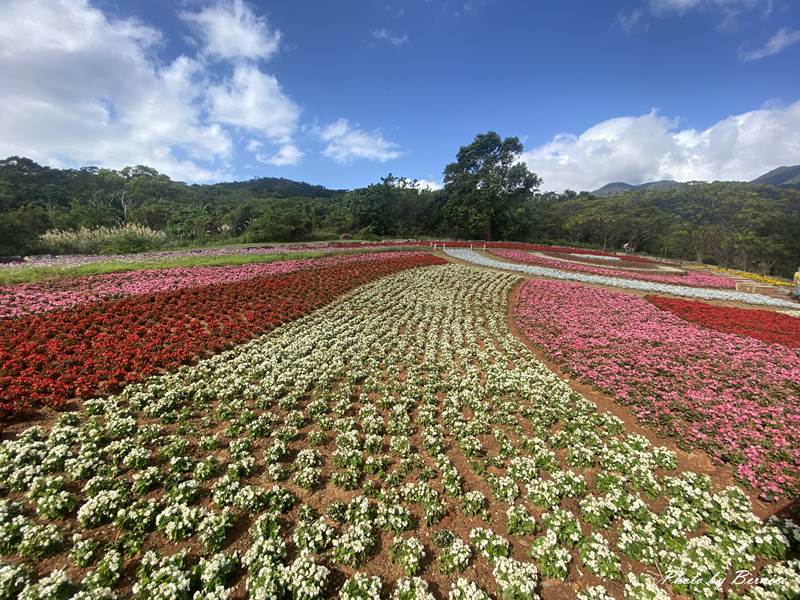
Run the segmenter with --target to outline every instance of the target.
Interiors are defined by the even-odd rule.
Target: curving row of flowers
[[[538,599],[540,593],[583,600],[667,600],[672,594],[698,599],[718,597],[717,581],[724,581],[731,599],[789,598],[800,593],[800,562],[789,557],[800,548],[800,528],[778,517],[762,523],[739,488],[715,486],[708,477],[676,469],[676,455],[636,434],[625,434],[622,421],[598,408],[545,368],[507,328],[507,298],[518,277],[448,264],[406,271],[375,281],[311,314],[252,341],[174,373],[129,386],[117,396],[85,401],[77,412],[65,413],[51,426],[30,428],[0,446],[0,599],[111,598],[120,593],[141,600],[254,598],[434,600]],[[749,587],[736,580],[738,570],[749,570],[759,581]]]
[[[520,287],[513,316],[525,335],[568,370],[633,407],[639,419],[666,434],[675,436],[679,443],[703,449],[716,459],[734,464],[739,478],[766,496],[800,495],[800,351],[738,335],[722,333],[695,325],[659,308],[647,300],[620,292],[555,281],[529,280]]]
[[[653,262],[647,258],[635,255],[619,254],[598,250],[559,246],[547,246],[518,242],[491,242],[477,241],[471,242],[444,240],[411,240],[360,241],[338,241],[306,244],[264,245],[248,247],[236,246],[203,248],[108,255],[80,255],[38,256],[28,257],[23,261],[0,263],[0,270],[9,269],[23,269],[27,267],[69,267],[109,261],[131,263],[177,259],[191,257],[218,257],[248,255],[261,255],[377,248],[413,248],[425,246],[469,247],[475,245],[497,248],[519,249],[563,253],[578,253],[591,257],[605,257],[617,260],[636,262]]]
[[[127,297],[121,299],[81,304],[65,309],[4,320],[0,332],[0,412],[20,412],[35,404],[57,405],[73,397],[89,397],[194,360],[202,355],[217,352],[252,338],[311,311],[359,285],[399,270],[440,263],[441,259],[422,253],[397,253],[324,263],[316,268],[233,281]]]
[[[99,255],[45,255],[28,257],[21,261],[0,263],[0,270],[33,267],[70,267],[110,261],[114,262],[131,263],[198,257],[218,257],[252,255],[258,256],[263,255],[359,249],[399,247],[416,247],[428,243],[407,240],[401,241],[388,240],[372,242],[348,241],[336,241],[320,243],[272,245],[207,247],[182,250],[169,250],[123,254]]]
[[[696,264],[694,268],[702,269],[731,276],[745,278],[763,284],[789,288],[795,287],[792,281],[775,277],[730,268],[711,265]]]
[[[491,250],[491,253],[501,258],[525,264],[610,277],[679,285],[704,288],[735,289],[735,282],[729,278],[713,274],[690,271],[686,275],[674,274],[662,274],[640,273],[580,264],[539,256],[525,251]]]
[[[779,344],[792,348],[800,348],[800,320],[793,316],[773,311],[716,306],[701,302],[648,295],[647,299],[662,310],[668,311],[683,319],[720,332],[742,335],[765,342]]]
[[[143,295],[218,284],[232,284],[260,277],[284,274],[300,270],[373,261],[382,261],[404,256],[402,252],[345,255],[303,260],[292,260],[263,264],[250,264],[234,266],[221,266],[140,270],[5,286],[0,286],[0,319],[68,307],[83,303],[124,296]]]
[[[492,258],[465,248],[448,248],[444,251],[451,257],[481,266],[519,272],[530,275],[600,285],[632,289],[652,293],[656,293],[709,300],[730,301],[742,302],[748,304],[770,306],[782,308],[798,308],[798,303],[753,293],[693,287],[642,281],[617,277],[595,275],[518,263]]]
[[[555,246],[535,244],[524,242],[497,242],[475,241],[436,241],[427,243],[446,248],[465,248],[514,250],[523,251],[546,252],[579,256],[601,260],[612,260],[624,262],[649,263],[655,262],[646,257],[632,254],[619,254],[614,252],[565,246]]]

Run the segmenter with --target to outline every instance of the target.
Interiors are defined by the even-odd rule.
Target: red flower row
[[[658,296],[648,296],[647,299],[658,307],[690,322],[721,332],[742,335],[766,342],[779,344],[794,348],[800,348],[800,319],[791,316],[769,311],[716,306],[702,302],[669,298]]]
[[[79,305],[41,315],[30,315],[5,321],[0,332],[0,413],[19,413],[36,404],[58,405],[73,397],[90,397],[114,391],[123,385],[220,351],[269,331],[275,327],[309,313],[351,289],[385,275],[411,268],[444,263],[441,259],[425,254],[408,254],[399,257],[329,266],[231,283],[192,288]]]

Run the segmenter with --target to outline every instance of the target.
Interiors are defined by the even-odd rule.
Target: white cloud
[[[263,142],[253,138],[248,141],[246,148],[249,152],[255,152],[259,150],[263,146]]]
[[[596,124],[579,135],[559,134],[549,142],[524,153],[522,158],[532,170],[544,178],[543,189],[560,191],[564,189],[593,190],[609,182],[622,181],[635,184],[653,180],[672,179],[681,181],[702,180],[750,180],[779,165],[800,163],[800,143],[796,134],[800,129],[800,100],[788,106],[769,105],[757,110],[728,117],[703,130],[678,128],[678,119],[670,119],[652,111],[644,115],[615,118]]]
[[[382,29],[373,30],[372,35],[374,39],[388,42],[394,46],[398,47],[408,43],[410,37],[406,34],[398,35],[391,34],[388,30],[382,28]]]
[[[673,12],[683,15],[694,9],[703,8],[716,8],[728,12],[741,12],[754,9],[762,5],[771,6],[771,0],[649,0],[649,6],[652,12],[657,15]]]
[[[745,61],[750,61],[762,59],[766,57],[778,54],[788,47],[800,42],[800,30],[791,30],[787,28],[782,28],[769,39],[763,47],[753,50],[740,52],[740,58]]]
[[[235,66],[232,78],[220,85],[211,87],[208,91],[208,98],[210,105],[210,120],[261,133],[268,138],[283,143],[288,142],[296,128],[300,110],[284,93],[276,78],[261,71],[253,64],[239,64]]]
[[[614,24],[627,33],[637,29],[646,30],[648,25],[645,13],[657,18],[663,18],[675,16],[681,17],[695,10],[702,10],[722,16],[717,29],[722,30],[733,30],[738,29],[742,16],[758,9],[765,15],[769,15],[772,10],[773,0],[642,0],[642,4],[638,7],[628,11],[624,10],[620,12]]]
[[[40,0],[13,0],[0,3],[0,128],[0,156],[20,154],[48,164],[97,163],[111,167],[145,163],[175,177],[196,180],[216,178],[221,174],[216,168],[199,165],[194,160],[211,161],[229,154],[233,145],[227,132],[216,124],[204,122],[194,102],[204,88],[203,73],[197,61],[183,56],[163,68],[149,57],[153,46],[160,38],[159,32],[131,19],[112,21],[84,0],[67,0],[57,3]]]
[[[317,131],[318,135],[327,145],[323,151],[324,155],[340,163],[349,163],[356,159],[365,159],[380,162],[384,162],[397,158],[402,155],[398,145],[385,139],[380,131],[367,132],[356,127],[352,127],[347,119],[342,118]]]
[[[270,156],[258,152],[255,157],[260,162],[277,166],[293,166],[298,165],[304,154],[298,147],[290,143],[284,145],[274,154]]]
[[[180,16],[195,27],[203,38],[204,54],[212,58],[223,59],[267,59],[278,50],[281,38],[281,32],[271,29],[266,19],[258,16],[241,0],[220,0],[198,12],[181,12]]]
[[[282,90],[277,80],[251,63],[237,62],[229,79],[221,79],[224,69],[210,69],[205,51],[221,56],[267,56],[275,50],[268,46],[258,49],[252,46],[254,37],[243,34],[238,49],[215,36],[210,37],[208,47],[195,57],[181,56],[164,65],[155,54],[163,40],[161,32],[134,19],[113,19],[83,0],[2,0],[0,8],[0,156],[19,154],[56,167],[95,164],[111,168],[145,163],[177,179],[199,181],[229,177],[234,144],[239,128],[280,146],[275,160],[287,164],[301,153],[290,150],[300,111]],[[265,25],[243,3],[214,5],[222,12],[228,10],[246,26],[263,33]],[[259,150],[250,143],[250,151]]]
[[[431,180],[422,179],[418,179],[416,187],[421,190],[424,189],[428,189],[434,191],[439,190],[443,188],[443,183]]]
[[[647,30],[648,26],[644,19],[645,11],[639,7],[628,12],[621,10],[618,14],[617,20],[615,24],[626,33],[632,33],[638,29]]]

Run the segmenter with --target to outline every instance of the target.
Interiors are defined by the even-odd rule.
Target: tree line
[[[52,169],[20,156],[0,160],[0,255],[19,256],[43,251],[41,237],[46,231],[88,229],[137,224],[165,233],[166,245],[173,247],[227,242],[278,242],[319,240],[346,237],[363,239],[430,237],[523,241],[618,249],[627,242],[641,252],[787,276],[796,270],[800,256],[800,190],[731,182],[693,183],[670,189],[635,190],[604,198],[593,197],[589,192],[540,193],[541,179],[519,160],[523,147],[518,139],[487,132],[459,149],[454,161],[444,169],[442,190],[419,189],[416,181],[390,175],[367,187],[344,191],[275,178],[207,185],[186,185],[143,165],[116,170],[94,168]],[[151,249],[124,245],[114,251]]]

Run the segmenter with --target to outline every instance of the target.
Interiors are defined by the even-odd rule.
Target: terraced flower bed
[[[683,297],[736,302],[787,309],[795,309],[800,305],[788,299],[775,298],[755,293],[748,293],[725,289],[698,288],[682,285],[668,284],[614,276],[604,276],[515,262],[478,253],[468,248],[445,248],[445,253],[449,256],[475,265],[517,272],[528,275],[580,282],[597,285],[625,288],[657,294],[669,294]]]
[[[681,318],[717,331],[736,334],[771,343],[779,344],[792,348],[800,348],[800,320],[792,316],[771,311],[744,309],[732,307],[723,307],[700,302],[655,296],[651,296],[647,299],[663,310],[669,311]]]
[[[297,265],[279,266],[274,274],[252,276],[253,270],[234,270],[229,276],[221,272],[215,276],[219,283],[210,283],[205,275],[180,274],[196,284],[202,279],[204,285],[170,290],[177,278],[171,275],[156,281],[155,289],[164,284],[166,289],[102,302],[87,302],[37,315],[26,315],[0,321],[0,413],[20,412],[39,404],[57,406],[74,397],[87,398],[196,359],[205,354],[217,352],[252,338],[309,312],[363,283],[400,270],[443,262],[433,256],[420,253],[398,253],[313,263],[293,272]]]
[[[690,271],[683,275],[657,274],[622,270],[589,265],[549,258],[524,251],[514,250],[496,250],[492,249],[491,253],[501,258],[521,263],[603,276],[654,282],[704,288],[735,289],[735,282],[729,278],[709,273]]]
[[[778,495],[798,496],[800,489],[800,351],[738,335],[719,332],[688,322],[642,298],[620,292],[555,281],[529,280],[521,286],[513,315],[523,332],[564,368],[633,407],[639,419],[687,446],[702,448],[714,458],[735,465],[738,478],[769,498]]]
[[[542,245],[523,242],[491,242],[477,241],[473,242],[459,241],[439,241],[431,243],[452,248],[461,248],[492,249],[543,252],[591,257],[599,259],[610,259],[630,263],[653,263],[648,257],[631,254],[620,254],[601,250],[580,248],[565,246]]]
[[[712,477],[694,470],[695,455],[661,446],[654,435],[604,411],[537,360],[509,326],[509,296],[520,276],[447,263],[417,252],[389,258],[319,265],[315,268],[102,301],[2,320],[3,327],[59,319],[49,332],[77,331],[77,324],[96,315],[114,334],[91,336],[74,354],[111,346],[126,361],[138,338],[171,331],[123,375],[136,379],[114,393],[88,399],[38,425],[20,429],[0,445],[0,600],[88,599],[185,600],[261,599],[526,600],[658,600],[674,598],[790,599],[800,594],[800,528],[790,520],[754,512],[751,496],[715,473]],[[789,352],[797,351],[698,327],[637,298],[655,314],[701,331]],[[533,315],[548,311],[553,328],[559,314],[546,303],[558,289],[524,303]],[[170,371],[150,374],[144,365],[159,359],[155,346],[176,350],[163,356]],[[771,378],[753,393],[786,407]],[[625,322],[612,308],[591,297],[608,322]],[[1,345],[5,353],[24,340],[21,329]],[[572,284],[531,280],[522,285],[553,285],[605,292]],[[195,352],[183,366],[174,362],[185,347]],[[563,334],[564,349],[577,351],[576,338]],[[763,355],[730,367],[754,369]],[[662,325],[653,335],[674,332]],[[576,299],[584,292],[564,289]]]
[[[220,284],[234,284],[258,278],[332,266],[344,266],[351,263],[379,262],[405,256],[403,252],[378,254],[362,254],[335,256],[304,260],[288,260],[265,264],[250,264],[242,265],[141,270],[6,286],[0,286],[0,318],[9,317],[71,307],[83,303],[130,296],[138,296]]]
[[[0,263],[0,270],[33,267],[42,267],[55,266],[68,267],[108,261],[137,263],[195,257],[215,257],[280,254],[332,250],[360,249],[428,245],[424,242],[410,241],[380,241],[372,242],[350,241],[332,241],[332,242],[300,244],[266,245],[209,247],[179,250],[169,250],[126,254],[33,256],[21,261]]]

